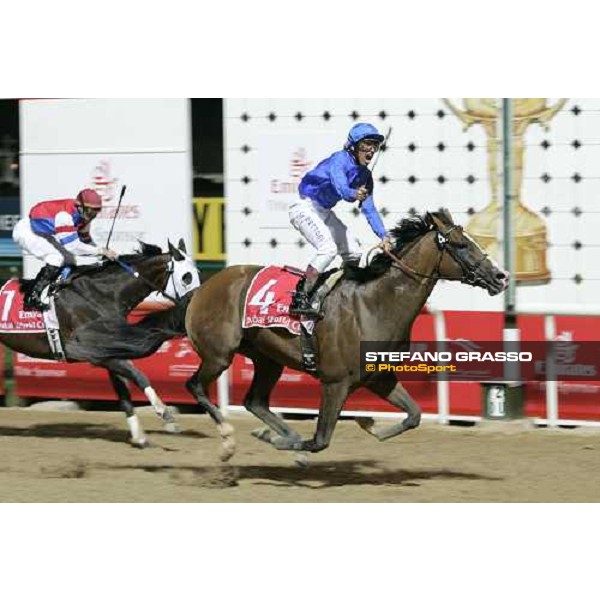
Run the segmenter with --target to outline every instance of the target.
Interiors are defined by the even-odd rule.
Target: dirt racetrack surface
[[[110,412],[47,412],[19,409],[0,409],[0,501],[7,502],[567,502],[594,502],[600,500],[600,429],[553,430],[494,426],[459,427],[428,424],[382,444],[362,431],[353,421],[340,421],[332,445],[324,452],[310,456],[309,468],[296,467],[291,454],[275,450],[249,435],[260,424],[248,415],[232,416],[231,421],[236,429],[237,453],[227,465],[217,459],[220,440],[208,416],[178,416],[184,431],[177,435],[163,433],[161,424],[151,413],[140,416],[153,447],[141,450],[129,446],[125,420],[121,414]],[[306,437],[311,436],[316,421],[295,421],[291,424]]]

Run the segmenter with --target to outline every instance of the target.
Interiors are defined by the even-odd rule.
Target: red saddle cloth
[[[23,306],[24,295],[19,291],[19,280],[12,279],[7,281],[0,291],[0,333],[36,333],[45,332],[45,327],[43,317],[41,312],[34,310],[25,310]]]
[[[300,317],[290,316],[289,311],[292,295],[300,278],[298,274],[292,273],[279,267],[270,266],[262,269],[254,278],[247,293],[244,305],[243,328],[259,327],[263,328],[276,327],[282,327],[297,335],[301,334]]]

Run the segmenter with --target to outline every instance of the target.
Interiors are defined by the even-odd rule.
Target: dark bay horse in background
[[[320,365],[317,376],[321,383],[322,396],[315,436],[306,441],[283,420],[269,409],[269,397],[285,366],[302,371],[301,339],[282,329],[242,328],[243,303],[252,280],[262,266],[231,266],[214,276],[194,292],[186,313],[186,333],[203,362],[188,385],[197,398],[205,397],[206,388],[231,364],[235,352],[249,357],[254,364],[254,378],[245,399],[245,407],[267,425],[268,429],[254,434],[280,450],[319,452],[328,446],[345,400],[356,389],[363,386],[408,414],[403,421],[379,428],[372,419],[358,419],[360,426],[380,440],[385,440],[419,426],[421,410],[392,372],[361,373],[360,340],[387,342],[388,351],[408,349],[412,325],[439,279],[454,280],[485,289],[491,296],[503,292],[508,283],[508,277],[454,221],[447,211],[426,214],[422,219],[405,219],[391,232],[394,243],[390,253],[377,255],[367,268],[348,267],[341,281],[325,300],[325,317],[314,327]]]
[[[121,256],[118,262],[109,262],[97,267],[80,267],[64,283],[60,283],[55,296],[55,302],[64,352],[68,362],[87,362],[106,369],[123,410],[126,414],[133,444],[142,447],[146,445],[146,436],[135,413],[126,381],[132,381],[142,390],[158,414],[165,422],[168,430],[175,431],[176,425],[171,411],[161,400],[152,387],[147,377],[131,364],[129,360],[151,355],[166,339],[184,334],[181,324],[190,297],[189,291],[199,286],[199,276],[194,261],[185,252],[185,246],[182,239],[178,248],[169,243],[169,251],[164,254],[159,247],[141,242],[141,251],[136,254]],[[128,330],[126,317],[138,304],[152,292],[163,292],[175,300],[175,306],[163,315],[150,317],[161,322],[161,339],[144,354],[124,341],[119,356],[106,355],[107,342],[116,343],[122,331]],[[54,358],[45,332],[26,334],[0,333],[0,342],[16,351],[35,358],[50,359]],[[168,327],[173,314],[180,315],[178,327]]]

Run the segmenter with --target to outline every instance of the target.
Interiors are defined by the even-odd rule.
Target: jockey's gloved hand
[[[383,250],[387,252],[391,252],[392,246],[392,241],[390,237],[389,236],[385,236],[380,242],[380,246]]]
[[[111,249],[107,248],[102,248],[100,254],[109,260],[116,260],[119,258],[119,254],[115,251]]]
[[[356,192],[355,200],[359,200],[357,201],[362,202],[368,197],[369,193],[368,190],[365,186],[361,186],[361,187],[357,189],[357,194]]]

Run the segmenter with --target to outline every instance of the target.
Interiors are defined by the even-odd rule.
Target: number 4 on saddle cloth
[[[262,328],[281,327],[296,335],[301,335],[304,367],[307,372],[317,372],[317,358],[312,337],[315,325],[315,319],[290,315],[290,305],[298,283],[303,273],[289,267],[280,268],[271,266],[264,268],[257,273],[251,283],[247,293],[244,305],[243,328],[258,327]],[[343,271],[339,270],[332,273],[320,286],[317,293],[322,294],[322,299],[329,293],[341,278]]]
[[[52,296],[49,297],[49,309],[43,312],[36,310],[25,309],[23,304],[24,295],[20,288],[19,280],[9,279],[0,290],[0,333],[9,334],[33,334],[46,333],[53,353],[57,360],[66,360],[59,334],[59,326]]]

